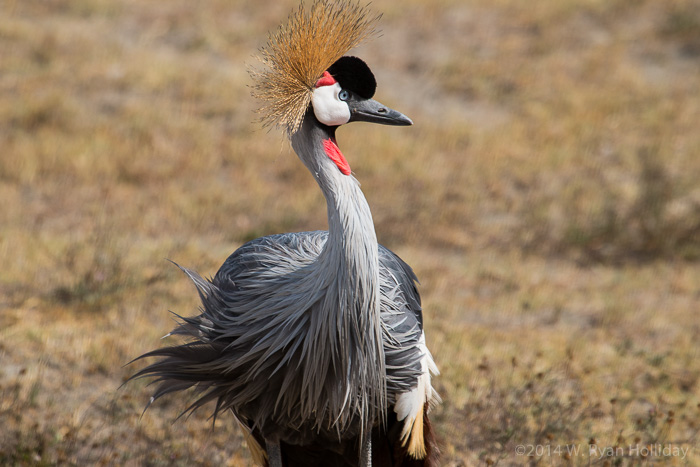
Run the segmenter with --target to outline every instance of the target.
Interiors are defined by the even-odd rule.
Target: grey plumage
[[[170,333],[186,337],[183,344],[154,350],[138,358],[157,358],[133,377],[153,377],[159,383],[150,402],[168,394],[193,388],[197,396],[185,413],[214,401],[214,417],[229,409],[241,424],[256,462],[270,467],[384,465],[399,467],[437,465],[437,450],[428,415],[429,407],[440,400],[430,384],[431,373],[438,373],[425,342],[420,301],[413,272],[405,262],[378,243],[369,206],[336,142],[336,128],[353,120],[403,126],[412,124],[412,120],[372,99],[377,83],[367,65],[359,58],[340,55],[367,35],[377,17],[352,1],[315,0],[307,16],[302,6],[263,48],[263,61],[270,69],[254,74],[256,94],[266,101],[264,121],[285,126],[295,152],[316,180],[327,202],[328,230],[266,236],[247,243],[234,252],[210,281],[185,268],[181,268],[196,285],[202,304],[199,315],[179,318],[179,326]]]
[[[392,252],[377,243],[370,211],[355,179],[323,165],[333,162],[315,150],[327,130],[306,122],[299,137],[292,139],[293,146],[317,180],[327,199],[329,230],[267,236],[248,242],[231,255],[210,282],[182,267],[197,287],[203,304],[200,315],[182,319],[182,324],[171,333],[193,338],[188,344],[155,350],[142,357],[163,357],[134,376],[156,376],[161,383],[152,399],[195,385],[200,397],[186,410],[193,410],[211,401],[216,401],[215,414],[229,408],[267,438],[278,438],[294,444],[305,444],[320,435],[331,440],[368,431],[385,417],[387,407],[395,402],[395,395],[413,388],[421,371],[419,342],[422,325],[420,302],[412,269]]]

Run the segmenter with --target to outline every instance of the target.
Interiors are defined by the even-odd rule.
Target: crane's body
[[[154,376],[161,382],[152,399],[195,386],[199,397],[187,410],[194,410],[211,401],[216,402],[214,415],[230,409],[243,427],[258,461],[272,466],[313,465],[430,465],[436,453],[427,416],[428,407],[439,400],[430,383],[430,372],[438,372],[425,344],[421,307],[413,270],[396,255],[378,243],[369,206],[335,140],[336,127],[355,119],[395,125],[411,125],[410,119],[370,99],[376,85],[365,63],[353,57],[342,57],[317,80],[308,107],[289,135],[293,149],[318,182],[327,202],[328,230],[274,235],[252,240],[233,252],[210,282],[183,268],[196,285],[203,304],[200,315],[184,319],[172,333],[189,337],[188,343],[152,351],[142,356],[160,358],[134,376]],[[364,77],[360,85],[345,78],[350,75]]]

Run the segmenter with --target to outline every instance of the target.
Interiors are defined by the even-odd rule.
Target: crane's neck
[[[316,278],[315,284],[323,286],[324,291],[319,298],[323,312],[317,335],[320,341],[326,340],[332,348],[333,366],[346,375],[347,395],[365,423],[371,424],[384,414],[386,407],[385,372],[380,309],[378,245],[370,209],[357,181],[350,173],[349,169],[335,142],[335,128],[318,123],[311,110],[306,115],[301,128],[291,136],[292,147],[317,181],[327,201],[328,225],[329,234],[325,245],[310,271]],[[329,151],[329,139],[333,146]]]
[[[340,153],[335,140],[335,127],[328,127],[318,122],[310,111],[306,116],[300,130],[291,137],[293,148],[315,178],[325,197],[327,205],[329,237],[319,261],[330,267],[332,265],[339,268],[328,273],[344,274],[346,270],[349,278],[363,285],[371,281],[375,285],[378,281],[378,246],[371,212],[357,180],[349,173],[349,167]],[[351,290],[358,291],[354,286]]]

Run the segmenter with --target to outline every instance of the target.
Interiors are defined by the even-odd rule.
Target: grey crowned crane
[[[438,451],[427,413],[440,399],[431,385],[431,375],[438,371],[425,342],[420,298],[412,269],[393,252],[378,244],[369,206],[336,140],[337,128],[352,121],[404,126],[413,124],[410,119],[372,99],[377,84],[371,70],[360,58],[343,55],[371,34],[378,18],[355,2],[318,0],[307,10],[301,5],[261,48],[262,70],[252,70],[253,94],[263,101],[262,124],[285,128],[293,149],[318,183],[327,201],[328,230],[270,235],[245,243],[229,257],[210,281],[182,267],[196,286],[203,304],[198,315],[182,318],[171,334],[186,336],[186,343],[157,349],[138,357],[157,359],[131,378],[152,377],[158,384],[150,402],[171,393],[194,388],[197,399],[185,411],[193,411],[210,402],[215,402],[213,417],[229,409],[243,429],[255,462],[273,467],[328,465],[422,466],[437,465]]]

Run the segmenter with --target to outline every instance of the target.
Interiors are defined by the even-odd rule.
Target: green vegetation
[[[357,51],[377,73],[379,100],[409,115],[416,124],[408,129],[355,124],[339,130],[338,140],[371,203],[379,239],[413,266],[421,280],[429,343],[443,373],[435,382],[445,402],[434,414],[446,465],[700,465],[700,319],[700,3],[696,0],[405,1],[376,0],[372,8],[383,12],[382,35]],[[317,186],[279,133],[263,131],[256,122],[246,69],[268,32],[287,16],[295,1],[121,2],[113,0],[0,0],[0,375],[0,465],[248,465],[245,442],[231,419],[220,418],[214,430],[206,412],[173,423],[188,398],[168,397],[140,417],[150,392],[143,381],[119,387],[140,365],[125,363],[156,346],[173,325],[168,309],[186,315],[197,308],[196,291],[165,257],[209,275],[244,241],[269,233],[324,228],[326,210]],[[659,445],[689,450],[683,457],[643,448]]]

